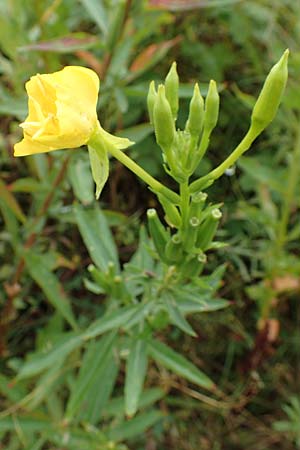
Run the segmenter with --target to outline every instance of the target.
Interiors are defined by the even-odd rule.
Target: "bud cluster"
[[[250,128],[243,139],[234,150],[220,165],[204,176],[189,184],[189,179],[201,161],[208,147],[211,134],[217,123],[219,111],[219,95],[215,81],[211,79],[205,101],[196,82],[189,108],[189,113],[184,130],[177,129],[176,123],[179,104],[178,100],[179,80],[176,68],[176,63],[173,63],[164,84],[160,84],[157,90],[152,80],[149,89],[147,102],[150,120],[153,125],[157,142],[162,150],[165,171],[179,183],[180,193],[174,201],[170,200],[170,196],[165,196],[162,191],[156,192],[165,214],[165,220],[168,226],[163,225],[154,209],[148,210],[149,229],[157,254],[164,263],[178,267],[178,272],[185,277],[192,278],[199,275],[206,261],[206,250],[223,246],[223,243],[213,241],[220,220],[222,216],[218,205],[206,204],[207,195],[201,191],[208,187],[228,169],[244,152],[248,150],[255,139],[269,124],[273,119],[276,113],[284,91],[287,79],[287,70],[288,50],[286,50],[276,65],[271,69],[252,112]]]
[[[205,103],[200,91],[198,84],[195,84],[192,98],[190,102],[189,114],[184,131],[176,130],[176,122],[179,104],[178,98],[179,80],[176,68],[176,63],[174,62],[165,80],[165,84],[159,84],[157,91],[153,80],[150,84],[147,101],[150,120],[154,127],[157,142],[162,150],[165,170],[179,183],[186,182],[193,173],[201,160],[208,146],[210,135],[216,125],[219,111],[219,97],[215,81],[211,80]]]
[[[218,207],[221,205],[206,205],[207,194],[202,192],[198,192],[191,197],[188,207],[186,224],[184,223],[183,218],[176,206],[161,196],[159,198],[164,209],[165,213],[165,219],[169,227],[165,227],[158,217],[156,210],[152,208],[147,211],[149,231],[152,238],[155,249],[159,256],[160,260],[169,265],[174,265],[179,267],[183,276],[191,277],[199,274],[202,269],[207,258],[205,252],[214,246],[213,240],[222,214]],[[176,230],[172,235],[171,230],[175,229]]]

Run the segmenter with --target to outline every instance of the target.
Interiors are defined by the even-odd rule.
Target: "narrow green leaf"
[[[53,273],[49,271],[43,259],[43,255],[32,252],[28,250],[24,252],[23,256],[25,261],[26,267],[30,275],[43,291],[49,301],[56,310],[62,314],[62,315],[75,330],[77,326],[71,307],[71,303],[69,299],[66,295],[61,284],[59,282],[57,278]]]
[[[43,418],[39,419],[35,417],[23,417],[15,415],[12,417],[6,417],[0,418],[0,432],[16,431],[16,426],[20,432],[39,432],[44,431],[53,432],[57,427],[57,425],[51,421]]]
[[[92,209],[86,209],[79,205],[75,205],[74,210],[77,223],[81,234],[88,251],[93,261],[102,271],[106,271],[109,262],[113,262],[117,270],[119,270],[119,265],[117,249],[113,239],[112,234],[106,220],[105,216],[97,206]]]
[[[95,425],[101,417],[104,410],[106,411],[106,405],[111,395],[116,382],[119,369],[118,361],[115,355],[112,352],[106,363],[102,368],[99,378],[95,379],[93,384],[86,395],[84,402],[84,408],[81,409],[79,413],[80,420],[90,423]]]
[[[20,371],[17,376],[17,380],[19,380],[27,378],[32,377],[40,373],[46,369],[60,363],[63,360],[74,350],[82,345],[82,337],[73,333],[69,333],[65,335],[60,343],[56,345],[54,349],[41,352],[36,354],[22,366]]]
[[[106,314],[102,317],[97,320],[88,327],[86,331],[82,335],[83,340],[88,340],[96,337],[104,333],[113,329],[117,329],[123,325],[126,325],[127,321],[131,319],[134,314],[135,316],[138,306],[128,306]]]
[[[90,165],[88,159],[80,156],[78,157],[73,157],[70,162],[68,166],[68,175],[75,195],[78,200],[84,205],[88,205],[94,201],[94,196],[93,191],[94,187],[91,175]]]
[[[167,309],[171,322],[184,332],[191,336],[196,337],[197,335],[191,326],[187,321],[183,315],[180,309],[177,305],[173,300],[168,299],[166,303]]]
[[[79,409],[83,409],[85,407],[84,403],[89,391],[97,380],[101,380],[103,372],[107,363],[111,356],[113,348],[116,342],[116,333],[113,332],[103,337],[98,341],[90,343],[89,347],[85,353],[80,371],[78,377],[73,386],[70,398],[67,405],[66,415],[67,419],[72,419]]]
[[[132,438],[137,437],[145,432],[149,428],[152,426],[164,416],[161,412],[154,410],[144,413],[140,414],[134,418],[130,420],[121,423],[109,429],[107,433],[109,438],[115,441],[121,441]]]
[[[96,185],[96,199],[99,199],[100,195],[109,175],[109,161],[107,151],[105,147],[98,145],[97,148],[91,147],[93,146],[88,146],[90,161],[91,168],[94,181]]]
[[[148,347],[149,353],[153,358],[156,361],[161,364],[165,367],[171,370],[178,375],[181,376],[205,389],[212,390],[215,386],[212,380],[189,361],[184,357],[169,347],[156,340],[148,342]]]
[[[134,416],[138,408],[139,401],[143,386],[146,373],[147,365],[147,358],[146,345],[145,341],[141,339],[136,339],[138,340],[134,340],[131,346],[129,355],[126,366],[125,391],[125,411],[126,415],[130,417]]]
[[[103,0],[80,0],[83,5],[87,11],[91,18],[98,26],[105,36],[107,34],[108,28],[108,21],[107,12],[103,4]]]
[[[19,204],[12,193],[10,192],[4,182],[0,179],[0,197],[6,204],[7,208],[9,208],[14,214],[19,221],[23,223],[27,220]]]
[[[208,301],[204,300],[203,301],[199,301],[187,300],[183,299],[178,301],[178,307],[182,314],[186,314],[199,312],[200,313],[216,311],[230,306],[230,301],[223,299],[212,299]]]
[[[158,388],[151,388],[143,391],[140,397],[138,408],[143,409],[153,404],[164,397],[165,393],[162,389]],[[105,409],[105,417],[116,417],[114,416],[122,417],[124,416],[125,406],[125,401],[124,396],[114,397],[114,398],[110,400]]]

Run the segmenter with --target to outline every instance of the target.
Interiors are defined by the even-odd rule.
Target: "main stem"
[[[223,163],[222,163],[208,174],[193,182],[190,186],[190,192],[194,193],[200,190],[204,187],[211,181],[215,180],[221,176],[222,176],[226,169],[233,165],[242,154],[249,149],[251,145],[256,138],[258,133],[254,133],[251,128],[251,126],[244,138],[236,148]]]

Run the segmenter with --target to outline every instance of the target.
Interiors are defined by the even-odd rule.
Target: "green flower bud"
[[[166,246],[165,253],[166,253],[166,257],[171,261],[175,263],[181,260],[183,256],[182,242],[180,237],[178,234],[174,234],[169,241]]]
[[[201,257],[199,257],[199,255],[194,256],[186,261],[181,267],[181,272],[183,276],[190,278],[194,278],[198,276],[202,272],[204,265],[206,261],[206,255],[203,253],[201,253]]]
[[[209,135],[215,127],[217,123],[219,112],[219,96],[215,80],[210,80],[209,87],[205,102],[204,128]]]
[[[283,54],[279,61],[273,66],[266,79],[261,92],[253,109],[251,119],[251,128],[254,133],[258,135],[268,126],[275,116],[279,106],[286,85],[288,74],[288,60],[289,50],[287,49]]]
[[[195,217],[199,218],[200,214],[203,209],[204,205],[208,195],[205,193],[201,191],[198,192],[192,195],[191,199],[190,208],[190,217],[196,216]]]
[[[185,251],[189,253],[189,252],[193,251],[195,244],[197,238],[200,221],[196,216],[194,216],[189,219],[189,221],[186,234],[184,241],[184,247]]]
[[[168,151],[173,143],[175,135],[175,127],[171,109],[170,105],[166,97],[165,93],[165,89],[163,85],[159,85],[158,90],[157,98],[156,98],[153,110],[153,116],[155,132],[157,142],[163,150]]]
[[[186,125],[186,130],[193,136],[199,137],[202,131],[204,118],[204,101],[199,88],[198,83],[196,83],[194,87],[193,97],[190,102],[189,112],[189,116]]]
[[[88,271],[89,271],[93,279],[97,284],[104,292],[109,293],[110,291],[110,284],[105,273],[98,269],[92,264],[91,263],[88,267]]]
[[[176,67],[176,62],[173,62],[173,63],[165,80],[165,89],[166,97],[170,105],[173,116],[176,121],[179,104],[178,100],[179,80]]]
[[[162,195],[158,195],[159,200],[163,208],[166,215],[166,220],[169,225],[174,227],[179,228],[181,224],[181,218],[178,210],[177,207],[164,196]]]
[[[214,208],[210,214],[207,218],[199,228],[198,235],[196,243],[196,248],[200,248],[204,251],[208,249],[213,239],[217,229],[219,220],[222,216],[221,212],[218,208]]]
[[[151,124],[153,124],[153,111],[155,102],[157,95],[156,88],[155,90],[155,85],[154,81],[150,81],[152,82],[150,83],[147,97],[147,104],[150,121]]]
[[[147,210],[147,214],[149,230],[151,236],[156,250],[160,258],[163,262],[168,263],[165,253],[165,249],[168,242],[170,238],[169,234],[159,219],[157,213],[155,209],[152,208]]]

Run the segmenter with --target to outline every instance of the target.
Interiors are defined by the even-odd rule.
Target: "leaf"
[[[178,375],[208,390],[212,390],[215,386],[212,380],[195,366],[184,357],[176,352],[172,349],[159,341],[156,340],[148,342],[148,347],[149,353],[153,358],[156,361],[161,364],[165,367],[171,370]]]
[[[11,184],[10,187],[10,191],[13,192],[41,192],[45,186],[43,186],[40,182],[33,178],[27,177],[29,178],[22,178],[18,179]]]
[[[136,314],[137,308],[136,306],[128,306],[106,314],[102,317],[97,320],[88,327],[86,331],[82,335],[83,340],[88,340],[96,337],[104,333],[113,329],[117,329],[123,325],[126,325],[127,321],[129,320]]]
[[[8,189],[7,187],[1,179],[0,182],[0,198],[7,206],[13,213],[20,222],[24,223],[26,220],[26,218],[22,210],[14,196]]]
[[[229,307],[231,303],[227,300],[223,299],[213,299],[209,300],[197,301],[181,299],[177,301],[178,307],[183,314],[198,313],[210,312],[215,311]]]
[[[84,355],[82,365],[77,378],[72,388],[72,392],[67,405],[66,416],[70,420],[75,416],[79,409],[82,411],[85,407],[85,399],[89,392],[96,382],[100,384],[105,368],[112,355],[113,347],[116,342],[116,333],[114,332],[101,338],[99,341],[90,343],[89,346]]]
[[[26,250],[23,255],[26,267],[30,275],[40,287],[53,307],[61,314],[75,330],[77,326],[71,307],[71,303],[69,299],[66,295],[61,284],[59,282],[57,278],[53,273],[49,271],[44,261],[42,254],[37,254],[32,251]]]
[[[68,174],[74,193],[77,198],[83,205],[87,205],[93,202],[94,198],[93,191],[93,183],[91,175],[90,165],[88,159],[80,157],[74,157],[70,162],[68,166]]]
[[[187,321],[180,310],[175,301],[170,300],[172,299],[167,299],[166,303],[167,311],[168,311],[171,322],[184,332],[189,335],[194,337],[198,336],[197,335],[191,326]]]
[[[16,432],[16,428],[21,432],[40,432],[45,431],[50,432],[54,432],[57,426],[52,420],[48,420],[43,418],[30,417],[22,417],[15,415],[12,417],[8,417],[0,418],[0,432],[6,432],[11,431]]]
[[[72,53],[79,50],[87,49],[99,44],[99,40],[94,36],[92,36],[86,33],[74,33],[69,35],[58,38],[47,40],[49,41],[42,41],[29,44],[23,46],[18,48],[19,52],[40,51],[45,52],[68,53]]]
[[[93,261],[102,271],[106,271],[109,263],[113,261],[118,272],[119,270],[119,263],[117,250],[111,232],[104,215],[98,207],[97,205],[92,209],[86,209],[79,205],[75,205],[74,210],[77,223],[81,234],[88,251]]]
[[[180,42],[182,37],[178,36],[173,39],[156,44],[151,44],[142,51],[135,59],[132,63],[130,67],[131,76],[136,77],[140,75],[146,71],[150,68],[156,65],[160,60],[164,58],[168,51],[179,42]]]
[[[28,110],[27,105],[27,100],[25,96],[20,98],[13,96],[7,91],[5,91],[0,85],[0,115],[5,115],[15,117],[22,121],[25,119]]]
[[[129,356],[127,360],[126,368],[125,389],[124,387],[125,397],[125,411],[126,415],[130,417],[134,416],[138,408],[139,401],[143,386],[146,373],[147,365],[147,359],[146,344],[144,340],[140,339],[135,339],[131,346]]]
[[[260,183],[266,184],[270,188],[280,193],[285,193],[286,187],[286,173],[282,170],[274,170],[274,167],[268,167],[261,162],[258,158],[242,156],[237,162],[238,166],[242,168],[250,177]]]
[[[111,354],[106,363],[102,368],[101,374],[99,379],[94,379],[94,384],[90,387],[89,391],[86,395],[84,403],[84,408],[81,409],[79,413],[80,419],[84,421],[92,424],[96,424],[100,419],[104,409],[104,407],[106,412],[106,406],[112,392],[117,379],[119,369],[117,361],[115,355]]]
[[[80,0],[83,6],[84,6],[91,18],[98,26],[105,36],[107,34],[108,28],[108,20],[107,13],[102,0]]]
[[[140,397],[139,401],[138,408],[141,409],[145,408],[153,404],[157,401],[164,397],[165,394],[163,390],[159,388],[151,388],[143,391]],[[125,409],[125,400],[123,396],[119,396],[114,398],[110,400],[105,409],[105,417],[112,417],[119,416],[123,417]]]
[[[107,151],[105,147],[98,145],[97,148],[91,147],[93,146],[88,146],[90,161],[91,168],[94,181],[96,185],[96,199],[99,199],[100,195],[109,175],[109,161]]]
[[[136,144],[142,141],[149,135],[153,133],[153,128],[152,124],[144,123],[124,129],[118,133],[118,136],[127,138],[131,141],[134,141]]]
[[[145,430],[149,428],[155,424],[159,420],[164,416],[161,412],[154,410],[144,413],[140,414],[134,418],[130,420],[121,423],[113,427],[106,431],[110,440],[117,441],[121,441],[137,437],[145,432]]]
[[[62,361],[74,350],[82,345],[82,337],[78,335],[73,333],[66,333],[61,340],[53,349],[34,354],[29,361],[25,362],[17,376],[17,380],[28,378],[37,375],[46,369],[55,365]]]

